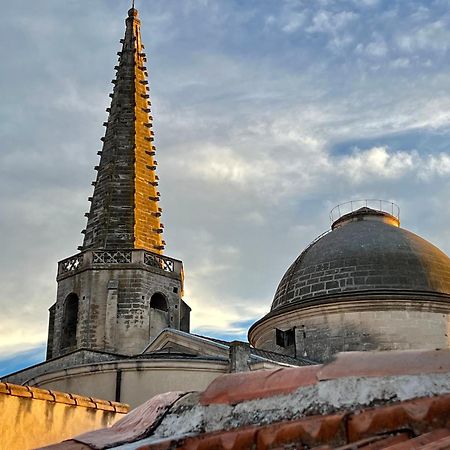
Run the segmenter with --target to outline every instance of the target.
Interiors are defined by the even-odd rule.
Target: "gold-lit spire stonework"
[[[158,177],[156,171],[155,148],[153,144],[152,118],[150,108],[149,91],[147,77],[146,58],[141,38],[138,11],[132,7],[127,13],[125,38],[121,41],[122,49],[118,54],[120,63],[115,67],[117,74],[113,82],[114,86],[108,119],[104,124],[106,128],[100,162],[96,168],[98,172],[89,213],[82,250],[101,248],[113,249],[138,248],[161,254],[165,244],[162,238],[163,226],[160,221],[161,211],[159,207]]]

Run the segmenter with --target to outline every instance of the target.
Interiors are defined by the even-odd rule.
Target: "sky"
[[[450,0],[135,0],[142,22],[142,39],[146,46],[165,235],[166,255],[183,260],[186,278],[185,299],[192,308],[193,332],[231,339],[245,339],[248,326],[269,311],[275,289],[285,271],[306,245],[330,227],[329,212],[337,204],[355,199],[380,198],[399,204],[401,224],[450,254],[449,176],[450,172]],[[125,0],[1,0],[0,87],[0,374],[43,360],[49,308],[55,302],[57,261],[75,254],[80,244],[98,159],[117,57],[129,3]]]

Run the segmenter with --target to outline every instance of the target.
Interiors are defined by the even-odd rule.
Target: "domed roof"
[[[319,297],[326,301],[326,297],[334,297],[362,291],[371,292],[402,291],[450,294],[450,259],[440,250],[432,244],[411,232],[398,227],[398,220],[388,214],[364,208],[342,217],[333,224],[332,231],[320,238],[304,251],[290,267],[280,282],[273,301],[271,310],[277,310],[295,302],[300,304]]]

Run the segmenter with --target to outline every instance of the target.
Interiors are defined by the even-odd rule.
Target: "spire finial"
[[[138,14],[138,12],[135,8],[135,0],[132,0],[131,3],[131,7],[129,11],[128,12],[128,16],[134,18],[132,17],[137,18]]]

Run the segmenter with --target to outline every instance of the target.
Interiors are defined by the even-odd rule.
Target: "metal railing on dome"
[[[400,209],[398,205],[393,202],[385,200],[375,199],[365,199],[361,200],[354,200],[343,203],[336,206],[330,211],[330,223],[332,224],[341,217],[345,215],[356,211],[362,208],[369,208],[378,211],[387,213],[393,216],[398,220],[400,219]]]

